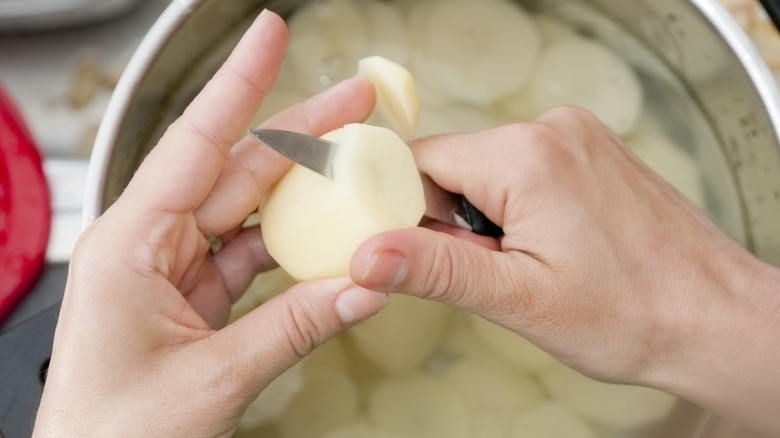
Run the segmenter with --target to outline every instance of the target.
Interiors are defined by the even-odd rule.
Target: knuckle
[[[322,337],[316,319],[312,315],[305,303],[299,302],[292,300],[285,307],[285,316],[282,320],[280,329],[283,330],[282,338],[287,340],[289,349],[300,359],[310,354],[319,343]]]

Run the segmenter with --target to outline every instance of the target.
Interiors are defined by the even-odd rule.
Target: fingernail
[[[373,254],[366,268],[364,269],[362,278],[367,285],[375,285],[378,287],[394,287],[398,286],[406,279],[409,269],[407,261],[403,255],[395,251],[380,251]]]
[[[335,303],[336,311],[342,322],[347,325],[361,321],[373,315],[386,306],[388,299],[387,294],[357,287],[353,287],[344,291],[337,296]]]

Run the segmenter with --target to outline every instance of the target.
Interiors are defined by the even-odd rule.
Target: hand
[[[758,261],[714,225],[706,215],[652,172],[592,115],[580,109],[564,108],[548,112],[532,123],[511,125],[469,134],[441,136],[420,140],[413,146],[420,169],[447,191],[463,194],[506,232],[499,240],[473,235],[444,224],[385,233],[368,240],[354,253],[350,272],[357,285],[377,290],[406,293],[448,303],[480,315],[517,332],[574,368],[599,379],[653,386],[678,394],[719,412],[777,432],[780,426],[772,410],[780,405],[780,377],[775,370],[780,357],[777,334],[780,329],[780,297],[776,292],[779,277],[777,271]]]
[[[248,403],[272,380],[315,347],[360,320],[378,311],[385,303],[385,295],[357,288],[346,277],[299,284],[223,329],[231,306],[258,272],[275,266],[263,247],[259,228],[241,229],[240,224],[255,209],[266,192],[291,164],[244,133],[278,72],[287,39],[283,19],[267,11],[262,13],[235,49],[230,58],[148,156],[121,197],[83,233],[75,249],[55,337],[53,354],[35,431],[36,436],[230,436]],[[320,135],[343,124],[364,120],[373,108],[375,91],[367,80],[354,78],[267,121],[268,126]],[[209,250],[209,238],[220,235],[225,245],[214,255]]]

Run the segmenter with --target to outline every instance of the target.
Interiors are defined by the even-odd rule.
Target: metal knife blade
[[[337,143],[297,132],[283,130],[259,128],[248,130],[252,135],[282,155],[307,168],[328,178],[333,180],[333,159],[339,146]],[[438,187],[428,178],[423,178],[427,207],[426,216],[438,220],[462,227],[481,235],[496,237],[503,235],[503,230],[491,221],[463,196],[447,192]]]
[[[282,155],[303,166],[330,179],[333,179],[333,159],[339,144],[297,132],[273,129],[258,129],[248,131],[261,141]]]

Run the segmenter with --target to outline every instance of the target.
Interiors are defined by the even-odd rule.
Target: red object
[[[49,191],[42,168],[41,158],[28,129],[23,123],[20,113],[2,87],[0,88],[0,324],[8,317],[34,285],[43,269],[51,222],[51,211]]]

